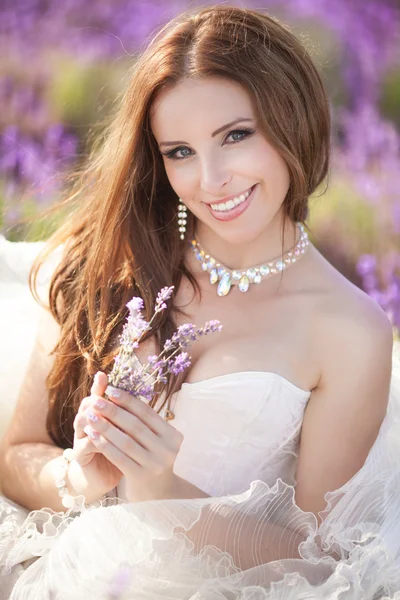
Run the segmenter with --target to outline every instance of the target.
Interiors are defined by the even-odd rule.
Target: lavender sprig
[[[166,302],[172,295],[174,286],[162,288],[156,298],[155,311],[150,321],[144,319],[141,311],[144,307],[143,299],[134,296],[127,304],[129,313],[120,338],[120,351],[114,359],[114,366],[108,377],[109,384],[129,392],[132,396],[144,398],[149,401],[155,396],[154,387],[157,382],[167,383],[167,373],[171,373],[176,376],[191,365],[191,358],[186,351],[181,351],[188,348],[202,336],[221,331],[222,327],[219,321],[213,320],[205,323],[203,327],[197,327],[191,323],[180,325],[171,338],[166,340],[162,351],[157,355],[149,355],[147,364],[141,364],[135,353],[144,334],[151,329],[152,323],[156,315],[167,308]]]
[[[167,306],[165,302],[171,297],[174,287],[175,286],[168,287],[166,287],[162,288],[158,295],[157,295],[155,307],[155,314],[164,310],[168,307]]]

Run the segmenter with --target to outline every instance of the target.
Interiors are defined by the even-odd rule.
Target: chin
[[[218,236],[222,240],[230,244],[235,245],[244,245],[253,243],[260,235],[263,232],[260,230],[255,231],[253,230],[247,230],[243,228],[237,230],[223,231],[216,229],[214,231]]]

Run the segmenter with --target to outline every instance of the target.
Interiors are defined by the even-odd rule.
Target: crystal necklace
[[[243,270],[232,270],[219,263],[216,259],[205,253],[204,249],[196,239],[192,239],[190,243],[196,257],[201,263],[202,270],[210,273],[210,283],[214,284],[218,282],[217,293],[220,297],[228,294],[232,285],[238,285],[240,292],[247,292],[251,283],[258,284],[264,279],[284,270],[299,260],[306,251],[309,244],[308,235],[301,223],[296,223],[300,233],[299,240],[293,248],[277,259]]]

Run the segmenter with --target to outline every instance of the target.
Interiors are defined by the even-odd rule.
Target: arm
[[[49,354],[56,344],[59,333],[58,326],[49,312],[41,308],[36,339],[11,423],[2,441],[0,452],[0,473],[2,492],[13,501],[31,510],[49,507],[56,511],[65,511],[55,485],[55,471],[61,463],[62,448],[57,447],[48,435],[45,424],[48,408],[48,397],[45,381],[54,360]],[[69,477],[72,484],[85,485],[78,466],[75,461],[71,464]],[[98,499],[103,495],[89,488],[85,493],[88,503]]]
[[[245,570],[277,560],[291,558],[301,558],[298,546],[311,534],[316,532],[317,526],[315,516],[309,513],[304,513],[295,505],[292,488],[280,482],[271,489],[258,481],[250,495],[246,491],[241,500],[233,501],[231,496],[227,498],[212,498],[187,481],[176,476],[174,492],[171,497],[188,499],[201,498],[210,498],[209,502],[199,503],[198,508],[190,511],[197,516],[192,516],[192,521],[184,527],[175,527],[175,535],[184,535],[193,545],[193,552],[200,553],[207,546],[212,546],[220,551],[229,553],[236,567]],[[172,508],[178,520],[185,511],[184,503],[181,511],[178,504]]]
[[[183,498],[187,499],[202,498],[206,498],[210,497],[210,496],[186,480],[174,474],[174,481],[173,490],[171,494],[171,498]]]
[[[391,377],[393,336],[392,327],[385,314],[375,302],[367,297],[357,305],[358,311],[353,310],[350,316],[342,315],[325,319],[319,330],[319,335],[325,345],[321,351],[323,363],[323,375],[317,389],[312,394],[307,406],[303,422],[297,471],[296,502],[303,510],[312,512],[321,519],[318,514],[326,507],[325,494],[342,486],[362,467],[372,446],[376,439],[387,409]]]
[[[35,510],[47,507],[57,512],[68,510],[62,504],[55,483],[57,472],[63,461],[61,457],[63,450],[51,443],[26,442],[15,444],[4,444],[1,449],[0,471],[1,475],[2,491],[7,498],[30,510]],[[72,461],[68,470],[68,489],[72,495],[77,496],[81,494],[85,495],[85,502],[89,504],[102,498],[104,490],[95,488],[87,479],[84,471],[76,461]]]

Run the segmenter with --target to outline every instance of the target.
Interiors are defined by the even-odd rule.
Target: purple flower
[[[376,269],[377,260],[375,256],[370,254],[364,254],[359,257],[356,267],[357,271],[359,275],[364,275],[368,274]]]
[[[190,323],[180,325],[177,330],[179,335],[188,336],[192,335],[194,333],[196,329],[195,325]]]
[[[222,330],[222,326],[218,320],[213,320],[206,322],[206,323],[202,329],[203,329],[203,334],[207,335],[209,333],[219,332]]]
[[[163,349],[159,355],[148,355],[148,364],[142,365],[138,359],[134,350],[138,347],[143,334],[151,328],[151,324],[156,314],[163,309],[164,301],[169,299],[174,287],[164,287],[157,296],[154,315],[149,323],[142,317],[143,299],[134,296],[127,305],[129,313],[120,338],[120,352],[114,359],[114,366],[108,378],[111,385],[117,388],[127,391],[134,397],[151,401],[155,394],[154,388],[156,383],[167,384],[167,372],[176,376],[190,366],[191,360],[186,352],[181,352],[177,354],[179,350],[190,345],[197,340],[201,333],[207,334],[222,329],[218,321],[207,322],[203,328],[198,328],[192,323],[181,324],[171,338],[166,340]]]
[[[159,360],[154,364],[155,368],[159,369],[163,369],[165,366],[167,362],[167,360],[166,358],[162,358]],[[158,356],[157,358],[159,358]]]
[[[129,310],[131,313],[133,312],[142,310],[144,306],[143,299],[139,297],[133,297],[126,305]]]
[[[191,360],[186,352],[182,352],[175,357],[175,359],[169,361],[168,366],[168,371],[176,375],[183,371],[191,365]]]
[[[172,287],[166,287],[162,288],[158,295],[157,295],[155,307],[155,313],[157,313],[167,308],[167,306],[165,302],[170,298],[173,292],[174,288],[174,286],[170,286]]]
[[[167,351],[173,348],[174,346],[173,341],[171,339],[167,339],[164,344],[164,350]]]
[[[368,293],[378,288],[378,281],[376,275],[373,273],[367,273],[362,279],[362,283],[365,290]]]
[[[144,397],[145,399],[149,401],[153,398],[154,394],[153,386],[148,384],[146,384],[140,387],[140,396]]]
[[[120,340],[121,346],[128,346],[133,347],[132,344],[138,341],[144,333],[150,329],[150,324],[143,318],[139,309],[138,311],[129,313],[127,320],[124,326],[122,334]]]
[[[178,345],[182,348],[189,346],[191,342],[196,341],[197,337],[198,337],[196,327],[194,324],[187,323],[189,324],[184,324],[179,326],[177,330],[172,337],[172,341],[174,345]]]

